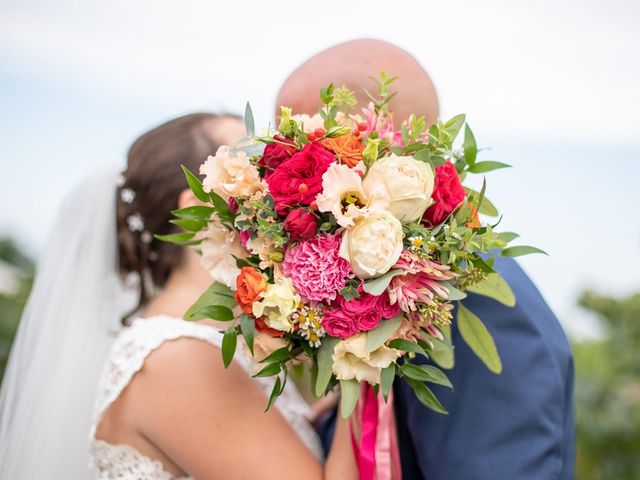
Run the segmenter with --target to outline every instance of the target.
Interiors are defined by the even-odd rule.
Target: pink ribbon
[[[372,387],[368,383],[363,383],[351,426],[352,443],[361,480],[401,480],[401,474],[400,461],[393,403],[393,392],[389,393],[387,403],[380,392],[377,397]]]

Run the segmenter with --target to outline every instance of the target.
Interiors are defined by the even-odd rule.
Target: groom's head
[[[277,115],[282,104],[291,107],[294,113],[316,113],[321,106],[319,94],[320,88],[332,83],[336,86],[345,86],[356,92],[359,106],[366,106],[369,100],[363,90],[365,88],[374,95],[376,91],[376,85],[370,77],[376,77],[382,71],[399,78],[394,82],[391,90],[400,92],[391,102],[391,108],[396,119],[403,120],[411,114],[424,115],[429,123],[434,122],[440,112],[435,88],[429,76],[415,58],[401,48],[383,41],[370,39],[358,39],[333,46],[313,56],[297,68],[285,81],[279,92],[276,104]]]

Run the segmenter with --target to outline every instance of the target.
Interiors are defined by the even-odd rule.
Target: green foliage
[[[502,369],[502,363],[492,336],[479,318],[461,304],[459,302],[458,307],[457,324],[462,337],[472,350],[485,364],[489,370],[497,374],[501,373]]]
[[[640,341],[640,293],[618,299],[587,292],[580,297],[579,304],[600,317],[606,336],[603,340],[573,343],[576,371],[575,398],[576,404],[577,456],[576,479],[605,480],[613,479],[636,480],[640,478],[640,362],[638,352]]]
[[[7,271],[9,276],[15,280],[13,288],[0,291],[0,380],[1,382],[10,352],[12,342],[16,333],[21,316],[33,283],[34,267],[33,261],[28,257],[9,239],[1,239],[0,244],[0,268]]]

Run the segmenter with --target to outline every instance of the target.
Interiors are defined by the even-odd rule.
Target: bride
[[[323,467],[318,439],[306,418],[310,409],[290,383],[272,411],[264,412],[271,379],[251,379],[251,364],[240,352],[227,370],[223,366],[219,349],[222,337],[217,321],[192,323],[180,320],[187,309],[212,281],[195,251],[156,241],[152,235],[171,233],[170,210],[197,204],[178,169],[181,163],[193,171],[211,151],[244,135],[242,123],[236,117],[194,114],[174,119],[142,135],[130,148],[127,167],[120,180],[115,172],[104,173],[84,183],[65,204],[43,258],[31,298],[21,322],[0,397],[0,478],[87,478],[89,462],[97,478],[165,479],[184,477],[211,479],[248,478],[356,478],[347,422],[339,423],[331,452]],[[121,278],[136,285],[136,298],[132,305],[131,291],[122,286]],[[97,381],[98,390],[92,415],[91,404]]]

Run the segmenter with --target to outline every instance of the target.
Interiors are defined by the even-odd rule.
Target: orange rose
[[[479,228],[482,226],[481,225],[476,207],[470,204],[468,204],[468,205],[471,210],[471,220],[468,221],[465,225],[470,228]]]
[[[236,281],[237,289],[234,295],[236,301],[242,310],[247,314],[252,315],[252,306],[255,301],[259,299],[260,294],[266,290],[267,286],[266,280],[260,272],[254,268],[245,266],[241,269]]]
[[[362,154],[364,147],[361,142],[360,139],[351,133],[348,133],[335,138],[325,138],[320,143],[326,148],[332,151],[340,161],[350,167],[354,167],[358,162],[362,160]]]

